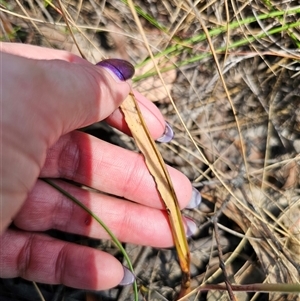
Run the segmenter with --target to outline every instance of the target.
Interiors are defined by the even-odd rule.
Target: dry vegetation
[[[138,67],[133,85],[155,102],[176,132],[175,140],[167,145],[161,145],[161,151],[167,162],[184,172],[202,193],[204,201],[198,210],[184,212],[199,224],[199,231],[190,241],[192,261],[192,275],[194,292],[188,300],[230,300],[228,292],[215,290],[203,291],[197,290],[198,286],[220,283],[226,280],[232,284],[250,284],[248,288],[259,289],[253,283],[272,283],[299,284],[298,293],[277,293],[266,287],[266,293],[239,291],[233,293],[238,300],[299,300],[300,242],[300,75],[300,8],[298,0],[280,1],[270,0],[193,1],[161,1],[136,1],[144,31],[163,77],[164,84],[155,73],[146,48],[128,6],[121,1],[75,0],[62,1],[62,7],[55,1],[29,0],[9,1],[1,0],[1,40],[34,44],[63,49],[79,53],[60,11],[64,9],[71,29],[81,51],[88,60],[95,63],[105,57],[119,57],[129,60]],[[138,279],[141,300],[171,300],[177,285],[180,281],[180,272],[173,250],[161,250],[127,245],[126,248],[133,262]],[[38,285],[46,300],[132,300],[132,288],[120,288],[94,294],[58,286],[53,287]],[[1,286],[8,300],[40,300],[32,283],[19,280],[3,280]],[[132,149],[132,141],[121,135],[117,143]],[[92,242],[97,247],[109,249],[110,245],[105,242]],[[94,126],[91,130],[95,133],[99,127]],[[166,90],[170,92],[172,100],[168,97]]]

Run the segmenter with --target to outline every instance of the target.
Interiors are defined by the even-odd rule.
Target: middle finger
[[[65,182],[55,180],[57,184],[79,200],[97,215],[121,241],[126,242],[143,245],[149,245],[155,247],[168,247],[173,245],[173,241],[166,212],[162,210],[148,207],[123,200],[107,195],[80,188]],[[21,229],[29,231],[45,231],[51,229],[56,229],[61,231],[83,235],[95,238],[101,238],[108,239],[109,237],[105,231],[92,217],[76,204],[45,182],[38,180],[35,187],[30,194],[23,207],[14,220],[15,225]],[[184,219],[184,223],[188,234],[195,231],[195,225],[191,225],[191,220]]]
[[[133,152],[108,143],[91,136],[84,133],[75,131],[61,137],[57,143],[48,151],[47,158],[41,173],[39,177],[65,178],[85,185],[104,192],[118,196],[151,207],[161,209],[165,208],[156,187],[156,183],[147,168],[143,156]],[[193,195],[192,186],[188,178],[174,168],[168,167],[169,171],[179,203],[181,208],[184,208],[190,201]]]

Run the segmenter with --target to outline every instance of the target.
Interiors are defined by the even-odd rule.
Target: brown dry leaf
[[[139,108],[133,92],[131,92],[120,107],[124,115],[127,124],[137,145],[144,156],[147,167],[155,182],[159,193],[164,203],[169,219],[173,237],[178,256],[181,269],[183,274],[182,281],[182,286],[180,294],[181,297],[185,295],[190,289],[190,254],[178,202],[176,194],[173,187],[172,182],[162,157],[156,146],[154,141],[150,134]]]
[[[174,82],[176,78],[176,71],[174,66],[175,58],[171,61],[164,58],[156,59],[156,63],[160,70],[167,68],[172,68],[172,69],[163,73],[162,74],[164,81],[165,87],[158,76],[152,76],[145,79],[139,81],[135,84],[136,88],[138,85],[139,92],[143,94],[145,97],[154,102],[158,101],[167,103],[169,102],[168,95],[166,89],[170,92],[172,88]],[[141,68],[137,68],[135,76],[140,76],[148,72],[155,71],[155,64],[151,60]]]

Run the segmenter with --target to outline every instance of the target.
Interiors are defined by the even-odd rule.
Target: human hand
[[[1,43],[0,47],[2,51],[0,59],[2,75],[1,84],[1,163],[0,170],[1,182],[1,223],[0,228],[3,233],[0,239],[0,277],[8,278],[20,276],[29,280],[53,284],[61,283],[73,287],[98,290],[107,289],[122,283],[128,283],[133,280],[132,275],[112,256],[102,251],[61,241],[37,232],[53,229],[99,238],[109,238],[104,230],[80,208],[40,179],[44,177],[57,178],[56,182],[90,208],[104,221],[121,241],[158,247],[167,247],[173,244],[168,220],[154,182],[146,167],[142,156],[100,140],[81,132],[74,130],[104,119],[121,131],[128,133],[128,129],[118,108],[129,92],[130,88],[129,84],[119,79],[112,71],[112,67],[96,66],[70,53],[26,45]],[[181,207],[193,207],[199,203],[200,197],[192,188],[188,178],[174,169],[169,169]],[[166,125],[162,116],[154,105],[136,92],[143,114],[152,135],[156,139],[164,135]],[[104,194],[85,190],[57,179],[59,178],[71,180],[104,192]],[[189,233],[195,231],[195,224],[187,219],[185,225]],[[130,66],[124,63],[121,69],[130,72]],[[12,220],[15,226],[5,231]]]

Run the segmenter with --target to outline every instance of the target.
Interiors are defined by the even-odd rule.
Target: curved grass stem
[[[134,272],[132,264],[129,257],[121,243],[105,223],[95,214],[86,206],[76,198],[61,187],[55,183],[50,179],[43,178],[42,180],[60,192],[68,198],[75,203],[85,211],[99,223],[108,234],[111,238],[113,242],[123,255],[126,261],[131,272],[134,274]],[[134,295],[135,301],[138,301],[138,293],[137,284],[135,280],[133,284],[134,291]]]

